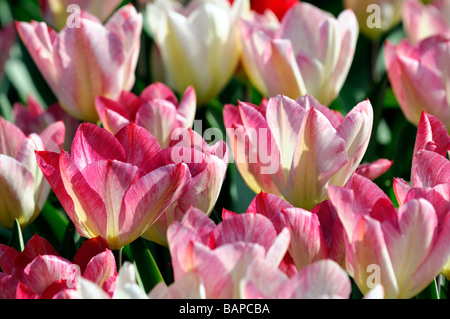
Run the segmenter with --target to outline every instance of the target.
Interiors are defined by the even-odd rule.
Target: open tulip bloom
[[[117,250],[141,236],[167,208],[182,196],[191,184],[191,170],[185,163],[166,163],[157,140],[145,129],[132,123],[126,126],[115,135],[93,124],[87,123],[79,127],[72,145],[71,154],[64,151],[60,154],[49,152],[37,152],[36,156],[39,166],[55,192],[68,215],[75,225],[79,234],[87,238],[91,238],[101,236],[107,240],[111,248]],[[200,170],[195,162],[190,168]]]
[[[83,11],[76,18],[79,25],[67,26],[58,33],[50,28],[43,22],[32,21],[31,23],[21,22],[15,23],[22,40],[43,76],[64,109],[75,118],[89,122],[95,122],[99,119],[95,106],[95,97],[104,96],[114,99],[118,98],[122,90],[129,90],[133,87],[135,80],[135,70],[140,48],[140,37],[142,29],[142,15],[131,5],[127,5],[118,10],[104,25],[95,17]]]
[[[328,13],[308,3],[299,3],[291,8],[284,16],[278,29],[273,31],[273,23],[268,27],[257,19],[240,19],[241,40],[243,49],[243,65],[252,84],[266,97],[270,97],[282,94],[295,99],[307,94],[312,95],[324,105],[330,105],[338,95],[344,83],[352,63],[358,34],[358,27],[355,15],[350,9],[342,12],[337,19]]]
[[[371,134],[373,118],[372,106],[368,100],[360,103],[344,118],[341,114],[322,105],[311,96],[307,95],[295,101],[285,96],[272,97],[266,105],[258,106],[240,101],[238,106],[226,105],[224,109],[224,120],[235,162],[247,185],[256,193],[262,191],[280,196],[295,206],[309,210],[327,198],[327,186],[331,184],[343,186],[360,164],[368,145]]]
[[[43,131],[39,135],[34,133],[27,136],[15,125],[0,117],[0,191],[2,195],[0,198],[0,226],[5,228],[12,229],[15,218],[23,228],[32,223],[41,211],[46,201],[51,189],[39,168],[35,159],[35,151],[43,151],[60,152],[64,142],[65,132],[65,128],[62,121],[54,123],[49,126]]]

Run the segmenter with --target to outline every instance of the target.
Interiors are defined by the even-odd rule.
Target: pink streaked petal
[[[277,235],[277,233],[271,221],[262,215],[252,214],[241,214],[227,219],[220,223],[211,235],[209,246],[215,248],[229,243],[240,242],[240,241],[248,243],[257,243],[264,247],[267,251],[271,247]]]
[[[337,129],[341,124],[343,122],[344,118],[340,112],[333,110],[328,107],[323,105],[314,97],[312,95],[306,94],[295,101],[307,111],[312,108],[316,109],[326,116],[328,120],[329,120],[333,127]]]
[[[178,127],[178,124],[176,119],[177,115],[176,107],[173,103],[160,99],[156,99],[142,105],[136,115],[136,124],[145,128],[158,140],[162,148],[169,147],[171,140],[171,135],[174,129]]]
[[[357,219],[353,233],[352,240],[347,247],[347,269],[354,279],[362,293],[365,294],[370,290],[368,277],[373,273],[369,271],[373,265],[379,266],[380,283],[386,288],[386,298],[397,298],[400,288],[397,283],[396,274],[390,259],[391,257],[388,250],[380,223],[366,216],[362,216]]]
[[[197,106],[197,102],[195,89],[191,86],[186,89],[177,109],[178,113],[177,114],[177,119],[181,127],[188,128],[192,127],[195,117]]]
[[[417,270],[427,257],[432,250],[438,236],[437,229],[437,217],[433,206],[426,200],[421,199],[409,201],[399,208],[399,229],[388,223],[383,223],[382,226],[385,240],[395,274],[399,290],[399,298],[410,298],[416,295],[419,291],[411,291],[411,277],[415,275]],[[429,278],[421,278],[424,280],[422,289],[435,277],[433,276]],[[436,267],[436,275],[442,267]]]
[[[320,202],[324,200],[327,194],[327,187],[333,175],[347,163],[348,159],[345,142],[323,114],[313,108],[308,111],[303,123],[295,151],[289,176],[286,188],[283,190],[283,194],[289,202],[295,206],[310,209]]]
[[[291,204],[280,197],[269,193],[260,192],[252,201],[247,210],[247,214],[248,213],[260,214],[265,216],[271,220],[276,214],[284,209],[289,208],[293,208],[292,204]]]
[[[65,136],[66,130],[65,125],[63,121],[59,121],[51,124],[40,133],[39,136],[41,139],[45,150],[59,153],[63,146],[65,140]]]
[[[448,215],[441,224],[438,236],[435,241],[432,249],[429,255],[427,255],[423,262],[413,275],[410,281],[410,289],[413,291],[420,291],[425,288],[427,284],[426,282],[430,283],[444,267],[448,267],[448,263],[450,259],[450,250],[448,244],[450,237],[450,219]]]
[[[101,235],[105,236],[107,232],[107,222],[108,218],[105,204],[100,194],[95,190],[91,188],[90,183],[94,183],[93,176],[90,176],[88,181],[71,158],[67,152],[63,151],[59,159],[60,172],[63,186],[72,200],[75,213],[72,220],[75,225],[79,224],[79,228],[84,229],[84,233],[89,233],[89,238]]]
[[[434,116],[426,113],[423,111],[419,122],[417,134],[415,144],[414,150],[414,154],[415,154],[422,150],[426,150],[430,142],[436,147],[434,151],[443,156],[446,156],[446,151],[450,149],[450,137],[445,127],[441,121]]]
[[[178,99],[170,88],[164,84],[160,82],[157,82],[152,84],[142,91],[141,96],[140,94],[140,99],[148,101],[152,101],[156,99],[166,100],[175,106],[178,105]]]
[[[323,261],[318,261],[304,268],[296,275],[291,280],[290,285],[296,286],[293,290],[291,298],[300,299],[347,299],[350,297],[351,289],[351,282],[346,272],[336,263],[331,260],[321,260]]]
[[[66,260],[60,257],[49,255],[41,256],[34,259],[24,270],[23,283],[29,287],[35,292],[40,295],[52,284],[60,280],[66,280],[74,284],[78,281],[78,278],[81,274],[76,267]]]
[[[78,129],[72,144],[71,155],[74,162],[80,170],[89,164],[101,160],[110,160],[117,159],[115,160],[125,161],[126,155],[122,146],[118,140],[110,133],[105,129],[99,127],[99,126],[89,123],[82,123]]]
[[[403,205],[405,203],[405,199],[407,195],[411,188],[409,184],[405,181],[402,179],[398,178],[394,178],[393,187],[396,198],[399,205]]]
[[[152,158],[162,150],[155,137],[147,130],[135,124],[131,123],[120,130],[115,136],[118,141],[122,146],[125,153],[125,162],[135,166],[147,173],[150,169]]]
[[[105,129],[107,129],[110,133],[115,134],[123,127],[130,123],[131,119],[127,109],[117,102],[104,97],[97,97],[95,101],[96,109],[102,123]]]
[[[201,242],[206,243],[210,235],[214,230],[216,228],[216,224],[202,211],[198,209],[194,208],[190,208],[185,214],[181,222],[184,226],[190,228],[195,231],[198,237],[201,238]]]
[[[267,123],[281,155],[281,163],[286,179],[288,176],[295,150],[295,148],[304,116],[305,118],[306,113],[305,109],[297,104],[295,101],[287,97],[278,95],[278,96],[270,99],[267,105],[266,115]]]
[[[15,125],[0,117],[0,154],[8,155],[9,156],[15,158],[20,148],[23,141],[26,137],[24,133]]]
[[[287,253],[291,240],[291,232],[288,227],[284,227],[279,233],[275,239],[272,245],[268,250],[266,254],[265,260],[276,267],[279,267],[283,261],[283,260]]]
[[[434,152],[425,150],[415,154],[415,164],[417,166],[413,169],[412,184],[416,187],[433,187],[439,184],[446,183],[450,180],[450,163],[448,159]]]
[[[318,260],[327,258],[329,250],[322,233],[318,216],[300,208],[290,208],[284,210],[274,218],[272,220],[276,227],[280,228],[281,225],[289,228],[291,233],[291,242],[289,248],[289,252],[298,270],[301,269],[310,264]]]
[[[231,150],[233,154],[236,165],[241,175],[251,190],[258,194],[262,189],[266,192],[281,195],[273,181],[271,174],[262,174],[262,171],[270,169],[270,164],[277,166],[280,162],[277,162],[274,154],[265,154],[273,161],[262,164],[258,158],[258,142],[251,139],[252,132],[257,133],[257,127],[252,128],[247,132],[240,114],[240,108],[232,105],[225,105],[224,110],[224,121],[230,143]],[[263,147],[275,145],[275,142],[268,144],[261,141]],[[268,137],[270,133],[269,132],[268,127],[265,132]],[[262,123],[264,123],[264,119],[260,114]]]
[[[172,164],[158,168],[144,176],[130,187],[124,198],[124,206],[120,216],[119,223],[121,231],[122,243],[124,245],[138,237],[150,227],[160,215],[186,192],[191,182],[191,176],[188,168],[186,164],[181,163],[177,165]]]
[[[360,164],[354,172],[369,179],[374,180],[376,179],[388,171],[394,162],[386,159],[379,159],[375,161],[370,163],[368,163]]]
[[[449,183],[445,184],[440,184],[433,188],[414,188],[410,189],[405,198],[403,202],[407,202],[413,199],[417,199],[422,198],[426,200],[431,204],[432,204],[436,212],[437,217],[438,221],[438,230],[442,226],[445,219],[449,214],[450,210],[450,202],[448,196],[450,189],[450,184]]]
[[[117,276],[116,261],[113,254],[111,250],[107,250],[103,252],[96,255],[89,261],[83,274],[83,277],[95,283],[101,287],[111,278]]]
[[[0,299],[5,300],[9,300],[16,299],[17,295],[16,293],[18,288],[19,282],[17,279],[4,273],[0,273]]]
[[[348,159],[348,163],[337,172],[333,177],[332,182],[333,184],[343,186],[349,179],[360,163],[365,153],[369,143],[372,131],[373,115],[373,109],[369,100],[360,103],[351,110],[347,115],[341,125],[337,128],[338,134],[345,142]]]
[[[0,267],[2,271],[0,274],[11,275],[12,275],[17,277],[21,275],[21,269],[18,273],[15,267],[17,267],[16,262],[21,255],[18,251],[13,248],[6,245],[0,244]]]

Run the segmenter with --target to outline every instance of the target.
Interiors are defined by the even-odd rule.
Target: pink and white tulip
[[[343,2],[345,8],[353,10],[357,18],[361,33],[371,39],[378,39],[399,24],[402,19],[402,5],[405,0],[344,0]]]
[[[229,218],[217,225],[201,211],[196,209],[190,209],[184,216],[181,223],[176,221],[170,225],[168,231],[168,239],[172,260],[175,282],[179,280],[193,272],[197,274],[202,287],[205,298],[239,298],[240,294],[239,288],[241,278],[255,260],[264,260],[274,267],[278,268],[288,248],[290,236],[288,228],[278,234],[269,219],[261,215],[251,214],[236,215]],[[196,283],[195,276],[192,280]]]
[[[12,229],[15,218],[22,227],[26,227],[38,216],[46,201],[51,189],[44,177],[37,164],[35,157],[35,151],[47,151],[60,152],[65,138],[65,128],[63,122],[57,122],[49,126],[42,132],[39,135],[34,133],[27,136],[15,125],[0,117],[0,192],[2,195],[0,198],[0,227]]]
[[[64,29],[71,14],[76,14],[78,9],[88,12],[96,17],[103,22],[111,15],[121,2],[120,0],[111,0],[107,1],[101,0],[40,0],[39,3],[40,8],[46,22],[57,30]],[[72,6],[74,5],[78,6],[75,8]]]
[[[63,109],[76,118],[88,122],[95,122],[99,119],[95,106],[95,97],[100,96],[118,99],[122,90],[131,90],[135,81],[135,70],[140,49],[140,37],[142,29],[142,15],[131,5],[126,5],[116,12],[104,26],[98,19],[83,11],[79,19],[79,27],[66,27],[58,33],[50,28],[43,22],[17,22],[16,25],[22,40],[44,78],[58,99]]]
[[[69,149],[77,129],[80,124],[78,120],[74,118],[64,111],[58,103],[51,105],[45,110],[32,95],[28,95],[26,106],[16,102],[13,106],[13,115],[14,123],[27,135],[34,133],[40,133],[51,124],[63,120],[65,128],[65,140],[63,148],[67,150]]]
[[[182,93],[190,86],[194,87],[199,104],[203,105],[220,93],[230,81],[235,72],[239,62],[241,54],[237,23],[238,19],[249,12],[249,0],[238,0],[232,5],[227,1],[196,0],[192,1],[185,7],[178,3],[171,1],[158,0],[148,5],[146,10],[157,49],[160,55],[163,72],[157,80],[166,83],[178,93]]]
[[[197,133],[190,129],[185,129],[173,132],[176,133],[172,137],[179,136],[172,143],[170,147],[163,150],[151,160],[162,165],[185,163],[189,166],[191,173],[191,185],[184,195],[183,195],[167,209],[142,236],[147,239],[165,246],[168,245],[166,236],[169,225],[175,221],[181,222],[184,215],[190,208],[196,208],[202,211],[209,217],[215,205],[220,193],[226,174],[229,158],[229,151],[227,145],[224,141],[220,141],[210,147],[203,138]]]
[[[398,45],[386,42],[385,47],[385,57],[387,72],[389,79],[396,97],[403,112],[408,121],[409,121],[417,127],[422,111],[436,116],[450,131],[450,40],[437,36],[428,38],[415,45],[410,44],[407,39],[402,40]]]
[[[444,36],[448,38],[450,37],[450,2],[446,0],[435,0],[427,5],[418,0],[405,0],[403,4],[402,17],[403,15],[403,27],[411,43],[416,44],[425,39],[432,36]]]
[[[122,128],[132,122],[147,129],[158,141],[162,148],[168,147],[171,143],[171,136],[174,129],[183,128],[187,129],[192,127],[194,121],[196,110],[196,97],[194,89],[191,87],[187,88],[180,102],[172,91],[165,84],[157,82],[147,87],[138,97],[131,92],[123,91],[118,100],[114,101],[104,97],[98,97],[96,100],[96,108],[103,126],[114,135]]]
[[[278,29],[273,31],[273,24],[268,27],[256,19],[241,19],[240,23],[241,41],[243,49],[243,65],[250,80],[263,96],[269,97],[283,94],[296,99],[306,94],[312,95],[325,105],[330,105],[338,95],[344,83],[353,60],[358,34],[358,27],[356,18],[352,11],[348,10],[341,13],[337,19],[330,14],[308,3],[299,3],[291,8],[284,16]]]
[[[345,118],[340,113],[333,111],[322,105],[311,96],[303,96],[296,101],[284,96],[277,96],[269,100],[266,106],[259,107],[246,102],[239,102],[239,106],[226,105],[224,109],[224,121],[236,165],[247,184],[256,194],[262,191],[280,196],[296,207],[309,210],[327,198],[328,184],[343,186],[358,167],[366,151],[372,131],[373,115],[372,106],[368,100],[360,103],[349,112]]]
[[[117,273],[114,256],[107,243],[104,239],[100,238],[91,239],[84,243],[76,253],[72,262],[60,256],[54,248],[44,239],[36,235],[27,243],[23,252],[19,252],[12,248],[5,245],[0,245],[0,266],[3,272],[0,273],[0,299],[77,299],[76,291],[80,278],[91,281],[107,295],[111,295],[115,289]]]
[[[431,203],[423,198],[415,199],[408,201],[396,209],[387,195],[367,178],[355,174],[346,188],[330,185],[329,190],[330,199],[338,214],[344,227],[346,235],[346,267],[348,272],[353,278],[363,294],[367,293],[375,285],[381,284],[385,291],[385,298],[411,298],[415,296],[428,286],[439,273],[450,257],[450,248],[448,244],[450,237],[450,217],[440,221],[435,209]]]
[[[155,160],[161,149],[156,139],[146,130],[132,123],[113,135],[106,130],[88,122],[79,127],[72,145],[71,155],[64,151],[60,154],[49,152],[36,152],[39,166],[52,187],[65,210],[81,236],[91,238],[100,236],[106,239],[112,249],[119,249],[141,236],[158,218],[167,209],[185,193],[191,183],[190,168],[185,164],[168,164]]]
[[[438,222],[441,225],[450,214],[450,176],[448,172],[450,171],[450,163],[446,156],[450,148],[450,137],[444,126],[438,119],[433,116],[423,112],[419,123],[412,164],[410,183],[398,178],[394,179],[394,189],[397,200],[401,205],[413,199],[424,198],[432,204],[436,211]],[[450,278],[450,259],[441,272],[448,278]]]

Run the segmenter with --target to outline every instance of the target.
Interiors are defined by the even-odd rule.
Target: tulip
[[[97,111],[104,127],[114,135],[125,126],[132,122],[147,129],[158,141],[162,148],[167,148],[171,142],[171,135],[174,129],[181,128],[188,128],[192,127],[194,121],[196,110],[196,99],[195,92],[191,86],[185,92],[182,99],[179,103],[174,93],[165,85],[161,83],[154,83],[146,88],[139,97],[130,92],[123,91],[117,102],[104,97],[98,97],[96,100]]]
[[[298,272],[319,260],[330,259],[342,266],[345,266],[345,251],[342,225],[332,205],[327,201],[322,202],[312,209],[311,212],[300,208],[296,208],[276,195],[261,192],[253,200],[247,210],[246,214],[260,214],[270,219],[279,234],[286,227],[290,230],[291,236],[291,241],[288,250],[280,267],[289,277],[292,277]],[[229,216],[234,216],[234,213],[224,210],[223,217],[224,221]]]
[[[327,186],[331,184],[343,186],[357,168],[363,157],[369,142],[372,128],[373,116],[372,106],[368,100],[360,103],[343,118],[340,113],[333,111],[322,105],[310,96],[301,97],[296,101],[284,96],[277,96],[269,100],[266,107],[260,107],[240,101],[238,106],[226,105],[224,109],[224,120],[235,162],[243,178],[249,187],[257,194],[261,191],[282,197],[294,206],[309,210],[327,198]]]
[[[65,128],[65,140],[63,148],[67,150],[69,149],[79,124],[78,120],[77,120],[64,111],[58,103],[51,105],[46,111],[32,95],[27,96],[27,102],[25,106],[19,103],[15,103],[13,106],[13,114],[14,122],[26,135],[34,133],[40,133],[51,124],[63,120]]]
[[[411,43],[416,44],[429,37],[439,35],[447,37],[450,37],[450,2],[445,0],[435,0],[426,5],[419,1],[415,0],[404,0],[402,15],[403,19],[403,27]]]
[[[171,147],[165,149],[151,160],[156,162],[160,161],[165,165],[182,163],[186,163],[191,169],[191,185],[188,191],[169,207],[143,235],[143,237],[164,246],[168,245],[166,236],[167,230],[170,224],[175,221],[181,222],[184,214],[192,207],[199,209],[209,216],[213,209],[219,196],[226,174],[229,159],[228,147],[224,141],[220,141],[210,147],[199,134],[189,129],[173,133],[178,134],[179,139],[173,141]],[[194,169],[198,167],[202,169]]]
[[[142,235],[168,207],[182,196],[190,185],[190,171],[185,163],[162,165],[153,159],[161,150],[157,141],[149,132],[133,123],[125,127],[115,135],[93,124],[87,123],[79,127],[71,148],[71,155],[64,151],[60,154],[49,152],[37,152],[36,156],[40,167],[66,212],[81,236],[91,238],[100,236],[106,239],[112,249],[119,250]]]
[[[450,137],[444,126],[438,119],[433,116],[423,112],[419,123],[412,164],[411,175],[411,182],[409,183],[399,178],[394,179],[394,189],[397,200],[401,205],[413,199],[423,198],[430,202],[435,208],[439,225],[441,225],[449,215],[450,209],[450,175],[448,174],[450,167],[449,161],[446,156],[450,148]],[[447,278],[450,278],[450,259],[441,271]]]
[[[298,0],[278,0],[274,1],[264,0],[251,0],[250,5],[252,10],[260,14],[264,14],[268,10],[274,13],[279,20],[281,20],[288,10],[300,1]],[[231,4],[235,0],[229,0]]]
[[[450,218],[446,219],[440,223],[435,209],[430,202],[422,198],[410,200],[396,209],[387,195],[375,184],[367,178],[355,174],[345,188],[331,185],[328,192],[332,203],[335,208],[344,227],[346,235],[346,269],[364,295],[375,285],[380,284],[385,288],[385,298],[411,298],[415,296],[428,286],[438,274],[450,256],[450,249],[448,245],[450,238]]]
[[[103,1],[105,0],[40,0],[39,3],[40,8],[46,22],[58,30],[63,29],[66,25],[67,20],[70,19],[70,14],[76,14],[76,10],[83,10],[97,17],[102,22],[106,20],[113,12],[117,8],[121,1],[117,0]],[[74,9],[73,5],[78,6]]]
[[[0,55],[0,80],[2,79],[4,70],[4,66],[9,57],[9,55],[11,48],[14,44],[16,39],[16,33],[14,25],[13,25],[8,26],[3,28],[0,28],[0,49],[1,47]]]
[[[76,298],[76,290],[80,278],[91,281],[106,294],[111,295],[115,285],[117,274],[114,256],[105,240],[99,237],[91,239],[83,243],[74,256],[73,262],[61,257],[53,247],[44,239],[35,234],[27,244],[23,252],[18,252],[13,248],[0,244],[0,266],[3,272],[0,276],[0,298],[5,299],[71,299]]]
[[[64,141],[65,128],[63,122],[58,122],[51,125],[38,135],[34,133],[27,136],[15,125],[0,117],[0,192],[2,195],[0,198],[0,227],[11,229],[16,218],[23,229],[35,220],[41,211],[46,201],[50,191],[50,187],[44,178],[37,165],[35,158],[35,150],[59,152]]]
[[[450,106],[449,101],[450,91],[449,78],[450,39],[445,39],[441,37],[430,37],[415,45],[410,44],[407,39],[402,40],[397,46],[388,41],[385,46],[385,58],[388,76],[393,90],[401,108],[407,120],[417,127],[422,111],[435,116],[450,130]]]
[[[392,29],[401,22],[402,16],[402,5],[405,0],[344,0],[344,4],[345,8],[353,10],[355,12],[361,32],[371,40],[378,39]]]
[[[237,23],[238,19],[249,11],[249,5],[248,0],[238,0],[232,6],[227,2],[200,0],[191,1],[187,7],[177,6],[172,2],[160,0],[149,4],[146,10],[156,46],[160,53],[164,70],[163,75],[164,80],[158,78],[179,93],[184,92],[189,86],[193,86],[197,95],[198,103],[202,106],[220,93],[229,82],[234,74],[240,58],[241,51],[239,41]]]
[[[278,235],[269,219],[261,215],[251,214],[236,215],[225,220],[217,225],[200,210],[191,208],[184,216],[181,222],[174,222],[169,226],[167,234],[174,274],[175,282],[192,273],[198,274],[198,282],[203,284],[202,290],[205,298],[239,298],[239,289],[241,277],[255,260],[264,260],[275,268],[279,267],[289,245],[289,230],[285,229]],[[195,277],[190,279],[195,283]]]
[[[50,28],[43,22],[17,22],[16,25],[22,40],[44,78],[58,99],[62,108],[75,118],[89,122],[95,122],[99,119],[95,106],[95,97],[102,96],[117,100],[122,90],[131,90],[135,81],[134,73],[140,48],[140,37],[142,29],[142,17],[132,5],[126,5],[116,12],[103,27],[100,21],[82,12],[79,18],[79,27],[73,26],[67,26],[58,33]]]
[[[277,30],[273,31],[273,23],[268,27],[256,19],[241,19],[240,23],[241,39],[243,50],[243,66],[251,82],[262,95],[267,97],[282,94],[295,99],[307,94],[314,96],[324,105],[329,105],[338,95],[345,81],[353,59],[358,35],[358,27],[355,15],[349,10],[342,12],[337,19],[328,13],[310,4],[302,2],[291,8],[286,14]]]

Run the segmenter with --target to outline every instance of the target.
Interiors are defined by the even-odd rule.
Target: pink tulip
[[[450,257],[450,249],[448,245],[450,238],[450,218],[446,218],[440,223],[435,209],[432,204],[423,198],[410,200],[396,209],[388,197],[372,182],[367,178],[354,174],[352,179],[345,188],[331,185],[329,189],[329,196],[343,224],[346,235],[346,266],[349,273],[354,279],[362,293],[366,293],[374,286],[380,284],[385,288],[385,298],[412,298],[422,291],[437,275]]]
[[[373,111],[369,101],[360,102],[344,119],[340,113],[333,111],[322,105],[310,96],[302,97],[295,101],[282,95],[270,99],[266,106],[259,107],[248,103],[240,102],[238,107],[226,105],[224,109],[224,120],[235,162],[247,185],[256,193],[262,191],[280,196],[296,207],[309,210],[327,198],[328,184],[343,186],[360,164],[368,145],[372,129]]]
[[[345,258],[344,235],[342,226],[332,205],[327,201],[322,202],[312,209],[311,212],[300,208],[296,208],[276,195],[261,192],[254,198],[246,212],[248,214],[260,214],[270,219],[279,234],[286,227],[290,230],[291,236],[291,241],[288,250],[280,267],[285,273],[291,277],[304,268],[317,261],[325,259],[331,259],[340,265],[345,266]],[[224,220],[229,216],[234,216],[234,212],[224,211]]]
[[[16,33],[15,26],[11,25],[0,29],[0,49],[1,47],[0,56],[0,80],[2,79],[4,70],[4,66],[9,57],[10,50],[13,45],[14,45],[16,38]]]
[[[122,128],[131,122],[146,128],[158,141],[163,149],[167,147],[171,144],[171,135],[174,129],[179,128],[188,128],[192,127],[194,121],[196,110],[196,98],[194,89],[190,87],[186,90],[182,99],[179,103],[174,93],[165,85],[161,83],[154,83],[146,88],[139,97],[130,92],[123,91],[117,102],[103,97],[97,97],[96,102],[97,111],[104,127],[114,135]]]
[[[444,125],[435,117],[423,112],[419,123],[412,164],[410,183],[398,178],[394,179],[394,189],[397,200],[401,205],[413,199],[423,198],[430,202],[435,208],[439,225],[443,224],[446,218],[448,218],[450,210],[450,173],[450,163],[446,156],[450,148],[450,137]],[[448,278],[450,278],[450,258],[441,272]]]
[[[176,221],[170,225],[168,231],[168,239],[172,260],[175,282],[192,273],[196,273],[199,277],[190,278],[195,283],[195,278],[203,285],[203,293],[206,298],[239,298],[239,281],[255,260],[264,260],[277,269],[287,250],[289,243],[289,230],[287,229],[278,234],[269,219],[261,215],[251,214],[238,215],[228,218],[217,225],[201,211],[197,209],[190,209],[184,216],[181,223]]]
[[[37,217],[44,205],[51,189],[38,167],[35,158],[35,150],[42,151],[47,151],[60,152],[65,136],[65,130],[63,122],[57,122],[49,126],[42,132],[38,135],[34,133],[27,136],[15,125],[0,117],[0,192],[2,195],[0,198],[0,227],[8,228],[12,228],[15,219],[17,219],[22,227],[26,227]]]
[[[39,166],[52,187],[65,210],[75,225],[79,234],[84,237],[91,238],[100,236],[106,239],[112,249],[119,249],[138,238],[154,223],[157,218],[186,192],[191,182],[191,174],[186,164],[167,164],[157,159],[161,150],[157,141],[148,131],[132,123],[113,135],[106,130],[95,125],[87,123],[80,126],[73,142],[70,156],[65,150],[60,154],[49,152],[36,152]]]
[[[119,0],[111,0],[107,1],[101,0],[40,0],[39,5],[45,20],[48,24],[54,27],[58,30],[62,29],[67,24],[67,20],[71,18],[70,15],[75,14],[78,9],[88,12],[97,17],[101,21],[105,21],[113,12],[117,8],[121,1]],[[73,5],[77,5],[74,9]]]
[[[13,107],[13,114],[14,122],[25,134],[40,133],[51,124],[58,121],[63,121],[65,126],[66,131],[65,136],[64,149],[69,150],[76,131],[79,125],[79,121],[74,118],[62,109],[58,103],[50,106],[45,110],[33,96],[28,95],[26,106],[16,102]]]
[[[219,196],[226,174],[228,163],[229,153],[227,145],[224,141],[220,141],[210,147],[199,134],[189,129],[179,132],[179,140],[173,141],[171,147],[165,149],[151,160],[162,165],[185,163],[190,167],[191,173],[191,185],[186,193],[170,206],[142,236],[147,239],[165,246],[168,245],[166,236],[167,230],[170,224],[175,221],[181,222],[184,214],[192,207],[199,209],[209,216],[213,209]]]
[[[431,114],[435,116],[450,130],[450,87],[449,66],[448,62],[450,58],[450,39],[445,39],[441,37],[432,37],[424,40],[415,45],[410,44],[406,38],[397,45],[387,42],[385,46],[385,58],[388,76],[394,92],[401,108],[408,121],[417,126],[423,109],[426,113]]]
[[[142,27],[142,17],[132,5],[126,5],[116,12],[103,27],[99,20],[83,12],[79,18],[79,26],[66,27],[58,33],[51,29],[43,22],[17,22],[16,25],[22,40],[43,76],[65,110],[76,118],[90,122],[95,122],[99,119],[95,106],[95,97],[100,96],[118,99],[122,90],[131,90],[135,80],[134,74],[140,48],[140,38]]]
[[[450,37],[450,2],[446,0],[435,0],[427,5],[417,0],[406,0],[403,4],[402,17],[403,15],[403,27],[411,43],[416,44],[429,37],[439,35],[447,37]]]
[[[44,239],[35,234],[27,244],[23,252],[19,252],[12,248],[5,245],[0,245],[0,266],[3,271],[0,275],[0,299],[71,299],[76,298],[76,288],[81,277],[91,281],[103,289],[105,293],[112,294],[114,290],[117,274],[114,256],[105,240],[101,238],[94,238],[85,242],[76,253],[72,262],[60,256],[52,246]]]
[[[243,66],[251,82],[266,97],[282,94],[295,98],[308,94],[315,96],[323,105],[329,105],[338,95],[345,81],[353,59],[358,33],[358,26],[356,18],[352,11],[348,10],[341,13],[337,19],[328,13],[310,4],[302,2],[292,7],[284,16],[278,29],[273,31],[273,23],[268,27],[256,19],[241,20],[240,25],[243,54]]]

